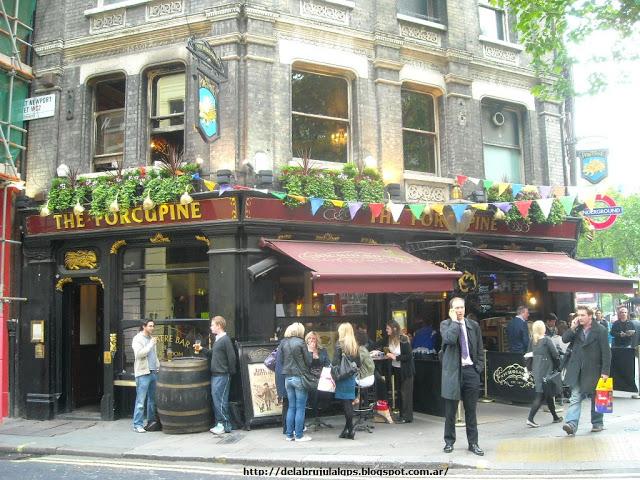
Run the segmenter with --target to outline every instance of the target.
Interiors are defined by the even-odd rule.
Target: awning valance
[[[585,264],[570,257],[566,253],[558,252],[516,251],[481,249],[476,253],[484,257],[494,259],[543,274],[546,278],[549,292],[584,292],[607,293],[633,293],[638,280],[628,278]]]
[[[404,292],[439,292],[452,290],[460,272],[448,270],[411,255],[395,245],[376,245],[349,243],[334,243],[276,240],[264,239],[261,245],[287,256],[311,270],[315,291],[319,293],[381,293]]]

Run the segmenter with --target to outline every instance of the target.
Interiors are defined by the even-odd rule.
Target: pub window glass
[[[151,162],[161,161],[173,154],[182,154],[184,146],[184,112],[186,89],[186,78],[184,70],[179,72],[174,71],[160,73],[156,72],[150,73],[150,103],[151,107],[150,114],[150,154]]]
[[[481,3],[479,5],[479,14],[480,32],[482,36],[492,40],[509,41],[507,24],[505,11],[499,8],[493,6],[488,3]]]
[[[93,88],[93,114],[94,120],[93,125],[94,137],[94,171],[104,171],[113,169],[123,158],[125,131],[125,113],[126,81],[124,75],[119,77],[95,81]]]
[[[522,110],[516,107],[486,100],[482,102],[481,112],[482,120],[481,120],[483,140],[484,170],[485,168],[484,178],[495,181],[501,182],[522,183],[523,179],[522,128]]]
[[[435,23],[446,24],[445,9],[445,4],[444,0],[399,0],[398,7],[398,13],[409,16],[433,22]]]
[[[293,70],[291,75],[292,93],[292,152],[294,157],[303,157],[307,155],[316,160],[345,163],[349,160],[349,149],[351,133],[350,122],[349,95],[349,82],[343,77],[297,70]]]
[[[437,126],[434,97],[432,95],[407,89],[403,89],[401,93],[403,142],[404,170],[436,174],[438,165],[438,143]]]

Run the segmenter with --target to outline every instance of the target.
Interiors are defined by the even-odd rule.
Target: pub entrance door
[[[100,412],[100,402],[103,392],[103,360],[102,356],[103,326],[103,290],[101,286],[95,283],[85,283],[81,281],[65,285],[63,293],[63,336],[66,344],[64,348],[66,387],[66,412],[79,409],[88,412]]]

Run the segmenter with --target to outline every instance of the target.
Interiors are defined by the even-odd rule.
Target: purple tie
[[[464,321],[460,326],[460,332],[459,336],[461,348],[461,354],[462,354],[461,358],[469,358],[469,353],[465,332],[464,333],[465,326]]]

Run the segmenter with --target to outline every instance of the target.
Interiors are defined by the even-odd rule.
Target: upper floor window
[[[433,95],[411,90],[403,89],[401,95],[404,169],[413,171],[436,174],[438,161],[438,141],[435,102]]]
[[[479,3],[479,13],[480,31],[481,35],[489,39],[504,41],[509,41],[507,20],[505,11],[499,8],[494,7],[486,3]]]
[[[401,14],[422,19],[428,21],[442,24],[446,23],[445,12],[445,5],[444,0],[399,0],[398,7],[398,12]]]
[[[114,78],[99,80],[93,86],[93,114],[94,120],[93,124],[94,138],[93,156],[94,160],[94,171],[100,171],[109,170],[123,160],[125,131],[125,115],[126,81],[123,75]]]
[[[346,163],[349,159],[350,131],[349,85],[348,80],[342,77],[297,70],[293,70],[291,79],[292,83],[292,152],[294,157],[301,157],[305,155],[317,160]]]
[[[151,72],[150,77],[150,136],[151,162],[162,160],[172,153],[182,154],[184,145],[184,115],[186,84],[185,71],[165,71],[159,72]]]
[[[481,106],[483,147],[485,178],[491,180],[499,182],[523,183],[523,154],[522,145],[523,141],[522,122],[522,110],[514,106],[505,105],[497,102],[489,101],[483,101]]]

